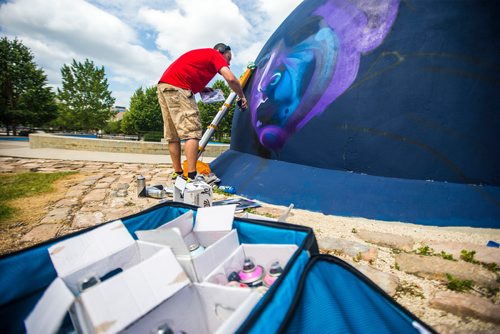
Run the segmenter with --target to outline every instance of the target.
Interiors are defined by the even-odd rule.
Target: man
[[[223,43],[218,43],[212,48],[198,49],[187,52],[174,61],[166,70],[159,81],[157,88],[158,97],[162,112],[164,124],[164,136],[168,143],[169,152],[172,160],[174,172],[171,178],[175,179],[178,175],[183,175],[181,160],[181,149],[180,140],[184,140],[184,152],[187,160],[188,170],[188,181],[196,178],[196,165],[198,154],[198,144],[202,134],[200,116],[194,94],[213,90],[205,85],[218,73],[226,80],[229,86],[237,95],[243,109],[247,108],[247,102],[239,81],[231,71],[229,65],[232,57],[231,48]]]

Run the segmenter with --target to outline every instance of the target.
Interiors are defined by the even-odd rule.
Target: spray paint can
[[[146,189],[145,178],[143,175],[139,175],[138,177],[137,175],[137,196],[140,197],[145,197],[146,195]]]
[[[224,192],[230,194],[236,194],[236,191],[235,187],[231,186],[219,186],[219,189]]]
[[[145,196],[149,197],[156,198],[160,199],[165,197],[166,195],[166,191],[157,187],[153,186],[149,186],[145,188]]]

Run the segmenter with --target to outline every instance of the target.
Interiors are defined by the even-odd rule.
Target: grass
[[[0,222],[3,222],[14,214],[15,209],[8,205],[10,201],[20,198],[28,197],[52,191],[54,182],[66,176],[77,173],[75,172],[43,173],[37,173],[27,172],[29,173],[10,174],[0,175]]]
[[[455,277],[450,274],[446,273],[446,276],[448,280],[447,287],[449,289],[453,291],[462,292],[463,292],[467,291],[473,288],[474,282],[473,280],[462,280]]]
[[[418,248],[416,252],[417,254],[425,256],[429,256],[433,255],[433,249],[426,245],[425,246]]]

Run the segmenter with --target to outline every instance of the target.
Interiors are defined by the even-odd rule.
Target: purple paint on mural
[[[320,114],[354,82],[358,71],[361,54],[372,50],[380,45],[390,29],[396,17],[399,4],[399,0],[378,1],[374,0],[306,0],[290,15],[267,42],[256,61],[257,67],[251,82],[250,110],[252,118],[252,124],[262,145],[271,149],[280,149],[290,137],[314,117]]]

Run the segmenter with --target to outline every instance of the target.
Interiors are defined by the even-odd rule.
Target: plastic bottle
[[[235,187],[231,186],[220,186],[219,188],[220,190],[229,194],[235,194],[236,192],[236,191]]]

